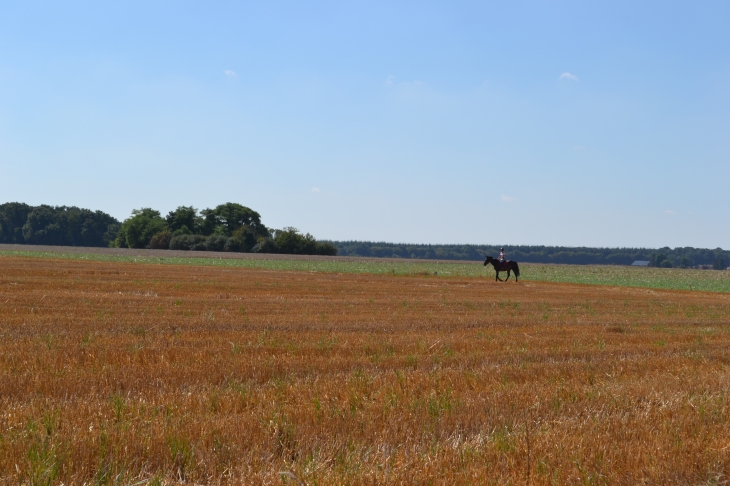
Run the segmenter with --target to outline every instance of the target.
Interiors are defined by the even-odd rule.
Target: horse
[[[507,261],[500,261],[490,256],[486,256],[486,261],[485,259],[484,266],[490,263],[492,264],[496,272],[496,281],[498,280],[504,282],[508,280],[512,271],[514,271],[516,282],[520,274],[519,267],[517,262],[511,260]],[[505,280],[500,279],[499,276],[500,271],[506,271],[508,276]]]

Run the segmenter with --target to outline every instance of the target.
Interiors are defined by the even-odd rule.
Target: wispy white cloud
[[[237,74],[232,70],[226,69],[228,70],[224,70],[225,77],[226,76],[232,78],[238,77],[237,76]]]
[[[516,198],[511,196],[502,195],[500,199],[504,202],[512,202],[516,201]]]
[[[560,75],[559,79],[564,79],[576,82],[580,82],[579,81],[578,77],[568,72],[565,72]]]
[[[581,152],[583,152],[587,149],[583,146],[581,145],[577,145],[573,147],[574,151]]]
[[[426,87],[426,83],[421,81],[416,80],[410,81],[403,81],[397,82],[395,76],[389,75],[384,83],[385,86],[396,86],[401,89],[406,89],[421,88]]]
[[[672,215],[676,214],[675,213],[675,211],[671,210],[667,210],[666,209],[665,214]]]
[[[319,188],[315,187],[314,186],[311,190],[312,193],[317,193],[321,192]]]

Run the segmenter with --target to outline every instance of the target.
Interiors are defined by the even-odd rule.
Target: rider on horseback
[[[492,257],[487,255],[483,265],[486,266],[492,264],[496,274],[495,280],[503,281],[499,276],[499,272],[506,271],[507,273],[507,280],[510,278],[511,272],[514,272],[516,282],[520,274],[518,263],[514,261],[507,261],[505,257],[504,248],[501,248],[498,260]]]

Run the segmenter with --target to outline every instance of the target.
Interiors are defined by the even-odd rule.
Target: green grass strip
[[[449,277],[494,278],[494,271],[481,265],[470,263],[449,263],[371,261],[309,260],[226,259],[197,257],[158,257],[54,252],[0,251],[0,256],[8,256],[133,263],[188,265],[260,269],[283,271],[300,271],[342,273],[360,273],[380,275]],[[730,271],[652,268],[639,268],[624,266],[525,264],[520,264],[523,280],[664,289],[722,292],[730,292]]]

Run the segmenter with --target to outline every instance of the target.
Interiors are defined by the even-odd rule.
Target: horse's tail
[[[518,262],[514,262],[514,272],[517,278],[518,277],[520,276],[520,272],[519,267],[517,263]]]

